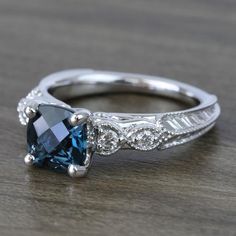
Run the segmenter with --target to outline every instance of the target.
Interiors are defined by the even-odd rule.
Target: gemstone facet
[[[51,169],[62,172],[67,172],[68,167],[70,164],[83,166],[86,158],[87,142],[87,126],[86,122],[74,127],[70,124],[68,120],[73,113],[71,110],[61,107],[53,105],[47,105],[43,104],[39,106],[36,116],[29,121],[27,131],[27,138],[29,153],[35,157],[32,165],[40,167],[45,167]]]

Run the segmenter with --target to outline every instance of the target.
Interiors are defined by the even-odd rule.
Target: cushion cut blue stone
[[[73,113],[71,110],[64,108],[52,105],[40,105],[37,113],[35,117],[29,121],[27,132],[27,140],[29,152],[31,154],[35,157],[33,164],[35,166],[42,167],[46,167],[57,171],[66,172],[69,165],[72,164],[79,165],[83,166],[83,164],[86,158],[87,140],[87,127],[86,122],[78,126],[74,127],[69,124],[68,119]]]

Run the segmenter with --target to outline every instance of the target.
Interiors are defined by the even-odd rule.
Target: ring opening
[[[132,77],[112,78],[112,80],[105,74],[95,78],[88,75],[87,78],[79,79],[72,78],[63,80],[49,88],[49,93],[58,99],[65,101],[73,106],[82,107],[86,107],[92,110],[96,110],[116,112],[150,112],[154,110],[163,111],[165,109],[168,111],[179,110],[192,107],[198,105],[200,102],[195,96],[184,88],[170,82],[164,82],[160,80],[147,79],[143,79],[139,77]]]

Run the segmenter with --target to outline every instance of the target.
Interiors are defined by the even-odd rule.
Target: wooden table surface
[[[83,1],[69,0],[0,0],[0,166],[0,236],[20,235],[24,236],[45,235],[135,235],[178,235],[182,236],[201,235],[236,235],[236,94],[236,2],[232,0],[148,0]],[[95,157],[91,171],[87,179],[73,180],[66,176],[39,169],[29,170],[23,165],[23,157],[26,152],[25,129],[18,124],[16,109],[17,101],[33,88],[43,76],[60,70],[78,67],[142,73],[169,77],[198,86],[218,95],[222,110],[222,114],[216,127],[206,135],[198,140],[184,146],[161,152],[135,152],[121,151],[108,158]],[[115,95],[93,99],[89,98],[71,102],[96,110],[147,111],[154,109],[158,111],[178,109],[184,105],[149,97],[145,98],[135,95]]]

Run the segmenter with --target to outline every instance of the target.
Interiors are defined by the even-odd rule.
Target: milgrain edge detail
[[[220,114],[220,106],[216,103],[200,110],[188,112],[189,111],[183,112],[175,112],[166,114],[158,121],[163,129],[163,132],[169,135],[165,140],[159,147],[160,150],[168,148],[188,142],[204,134],[211,129],[214,125]]]
[[[101,113],[97,112],[91,115],[90,119],[91,125],[89,136],[96,152],[101,155],[110,155],[116,152],[120,149],[125,149],[129,148],[137,150],[146,151],[156,149],[161,150],[185,143],[192,140],[197,137],[202,135],[215,125],[214,124],[220,113],[220,109],[217,103],[208,107],[195,111],[185,111],[166,113],[160,116],[160,114],[156,116],[156,119],[144,119],[137,116],[124,116],[122,119],[118,116],[113,115],[111,116],[105,113]],[[17,110],[19,114],[19,119],[22,125],[27,125],[29,119],[25,113],[26,106],[33,106],[44,103],[56,105],[56,104],[48,102],[42,94],[40,90],[36,87],[24,98],[20,100]],[[71,108],[71,107],[66,104],[60,104],[61,106]]]
[[[26,115],[25,112],[26,107],[29,106],[33,106],[36,102],[38,100],[43,96],[42,92],[40,91],[38,87],[35,88],[29,92],[29,93],[26,97],[21,99],[18,104],[17,109],[19,116],[18,115],[20,123],[25,126],[28,123],[29,119]]]
[[[204,134],[214,126],[216,120],[220,114],[220,110],[218,104],[213,105],[198,111],[176,112],[165,114],[154,123],[154,122],[146,120],[141,120],[137,121],[137,117],[133,118],[129,117],[121,122],[113,116],[113,119],[109,118],[100,118],[98,119],[94,118],[93,125],[99,130],[99,134],[97,137],[97,143],[99,143],[96,149],[96,153],[103,155],[109,155],[119,150],[128,148],[145,151],[156,149],[162,150],[168,148],[188,142]],[[111,138],[112,144],[115,148],[111,146],[109,151],[107,145],[110,140],[99,138],[114,134]],[[104,146],[106,146],[106,151],[104,150]],[[102,143],[106,141],[106,145]]]

